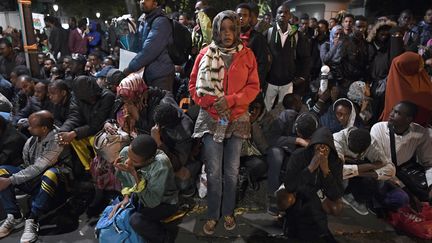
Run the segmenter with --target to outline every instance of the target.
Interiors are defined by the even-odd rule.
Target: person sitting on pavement
[[[94,135],[102,129],[104,122],[108,119],[114,103],[115,95],[111,92],[105,89],[101,89],[94,78],[86,76],[80,76],[75,80],[75,84],[73,89],[74,97],[71,102],[70,107],[70,115],[60,128],[59,138],[62,144],[71,144],[78,156],[86,171],[90,169],[90,164],[94,154],[94,153],[88,149],[93,146]]]
[[[378,149],[377,141],[372,139],[368,130],[353,127],[345,129],[333,134],[335,146],[339,157],[344,163],[344,179],[348,184],[345,190],[345,194],[342,199],[344,203],[352,207],[358,213],[362,215],[368,215],[368,210],[366,204],[371,203],[378,189],[378,180],[383,181],[391,179],[395,175],[396,171],[394,166],[391,162],[387,160],[382,151]]]
[[[8,165],[17,166],[23,163],[22,157],[22,153],[23,147],[27,139],[23,134],[16,130],[10,122],[4,118],[5,117],[0,116],[0,165]]]
[[[18,77],[18,81],[17,85],[20,89],[20,93],[25,96],[26,101],[25,106],[21,107],[20,105],[16,103],[14,109],[16,112],[16,114],[13,114],[12,121],[14,125],[23,128],[27,127],[28,123],[28,118],[32,113],[40,110],[40,104],[34,96],[35,90],[35,83],[34,79],[27,75],[23,75]]]
[[[68,119],[70,111],[70,105],[72,97],[70,90],[68,86],[65,81],[59,80],[55,80],[49,84],[48,89],[48,94],[50,101],[53,105],[51,108],[51,112],[53,113],[56,126],[61,127],[66,120]]]
[[[16,53],[13,48],[12,43],[6,38],[0,38],[0,75],[2,75],[6,80],[10,80],[10,76],[13,69],[17,66],[21,65],[25,65],[26,62],[23,53]]]
[[[291,154],[299,147],[307,147],[310,139],[315,130],[319,127],[319,122],[313,113],[305,113],[298,115],[294,110],[285,110],[272,125],[272,127],[279,127],[279,129],[274,129],[271,134],[272,137],[277,137],[275,143],[267,151],[267,158],[268,167],[267,178],[268,187],[267,191],[268,199],[268,207],[267,212],[272,215],[278,215],[279,211],[276,206],[276,201],[274,194],[284,180],[285,170],[286,164]]]
[[[189,161],[189,155],[191,152],[193,141],[191,137],[194,129],[194,125],[191,119],[177,106],[177,107],[170,104],[161,104],[155,109],[154,118],[155,125],[151,130],[151,135],[158,145],[158,148],[165,152],[170,159],[176,177],[176,183],[181,193],[187,195],[194,193],[196,187],[195,183],[197,176],[200,171],[202,165],[196,161]]]
[[[387,161],[392,161],[397,169],[396,177],[392,179],[401,187],[410,194],[415,196],[421,201],[431,201],[432,197],[432,144],[428,129],[421,126],[413,121],[416,115],[417,107],[414,103],[407,101],[402,101],[395,105],[390,113],[388,121],[376,123],[371,129],[371,135],[377,142],[378,148],[383,151]],[[417,183],[413,183],[412,178],[405,176],[401,173],[401,167],[415,165],[416,163],[425,169],[424,188],[419,188]],[[394,134],[395,144],[395,158],[392,158],[390,135],[393,129]]]
[[[158,149],[155,141],[150,135],[139,135],[131,142],[130,146],[126,147],[120,152],[120,156],[114,163],[117,170],[116,174],[123,186],[122,193],[124,197],[123,201],[116,205],[111,213],[110,218],[121,207],[129,202],[132,194],[138,198],[137,205],[138,210],[131,215],[129,223],[134,230],[147,241],[152,242],[164,242],[166,235],[166,231],[163,226],[161,221],[177,213],[178,193],[175,182],[174,173],[169,158],[163,151]]]
[[[29,118],[29,130],[32,135],[25,144],[23,151],[23,156],[24,164],[19,167],[4,165],[0,167],[0,201],[4,208],[7,214],[7,218],[0,227],[0,238],[3,238],[10,234],[13,230],[21,227],[24,220],[15,198],[15,188],[32,195],[32,203],[29,217],[25,221],[25,225],[24,232],[21,238],[21,242],[34,242],[37,240],[39,231],[39,221],[43,215],[58,206],[66,200],[66,191],[65,187],[66,179],[65,174],[67,167],[62,165],[64,148],[58,142],[56,137],[57,131],[54,127],[54,119],[51,113],[47,111],[40,111],[32,114]]]
[[[286,172],[284,182],[284,190],[282,187],[277,193],[278,203],[278,207],[286,212],[285,221],[286,228],[285,233],[289,236],[311,241],[321,239],[328,242],[336,242],[328,229],[327,218],[327,214],[337,214],[342,210],[340,199],[343,194],[343,190],[342,171],[343,165],[339,159],[334,144],[333,137],[328,128],[322,127],[315,131],[308,146],[297,150],[292,154],[287,164]],[[319,193],[326,197],[322,202],[320,199]]]
[[[107,66],[103,68],[98,72],[97,72],[95,76],[97,80],[98,85],[102,88],[105,88],[106,86],[106,82],[108,73],[112,68],[113,70],[113,66]]]
[[[74,85],[75,79],[80,76],[85,74],[85,66],[87,62],[86,57],[80,54],[73,54],[71,57],[69,66],[65,71],[65,77],[64,81],[68,84],[69,88],[72,90]]]
[[[329,128],[333,134],[345,128],[353,127],[354,126],[359,127],[363,126],[361,119],[357,115],[357,111],[352,101],[348,99],[344,98],[340,98],[333,103],[332,107],[329,108],[326,113],[323,114],[320,118],[320,123],[324,126]]]

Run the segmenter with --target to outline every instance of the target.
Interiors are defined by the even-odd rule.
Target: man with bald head
[[[33,242],[37,240],[39,228],[39,222],[40,217],[64,202],[66,198],[65,193],[65,176],[63,175],[65,167],[60,168],[64,159],[63,147],[57,141],[56,137],[57,131],[54,126],[54,117],[49,111],[44,110],[33,113],[29,118],[29,131],[32,136],[26,142],[23,149],[23,159],[24,163],[19,167],[11,166],[0,166],[0,202],[3,206],[7,214],[7,218],[0,227],[0,238],[6,237],[15,229],[19,228],[25,222],[24,232],[21,238],[21,242]],[[15,187],[32,196],[32,203],[29,217],[25,221],[15,199]]]

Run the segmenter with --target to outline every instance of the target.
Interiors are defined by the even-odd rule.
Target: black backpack
[[[190,53],[192,48],[192,39],[191,34],[187,27],[181,24],[177,21],[167,17],[171,23],[172,29],[173,43],[169,44],[168,49],[169,55],[175,65],[182,65],[186,63],[189,58]],[[154,20],[148,25],[151,27]],[[159,15],[165,17],[165,15]]]

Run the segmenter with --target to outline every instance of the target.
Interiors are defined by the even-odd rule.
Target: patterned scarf
[[[240,37],[240,24],[238,16],[234,11],[227,10],[221,12],[214,18],[212,26],[212,36],[213,40],[204,56],[199,63],[199,71],[197,76],[196,91],[198,96],[201,97],[205,95],[210,95],[219,97],[224,96],[223,83],[225,72],[225,66],[224,59],[228,60],[232,58],[234,54],[242,50],[243,46]],[[222,47],[221,32],[221,26],[224,19],[230,19],[234,24],[236,41],[233,48],[226,48]],[[228,63],[226,66],[230,66]]]
[[[235,54],[243,49],[243,45],[241,44],[231,48],[224,48],[218,47],[213,41],[203,58],[201,60],[199,64],[199,71],[197,76],[196,91],[198,96],[201,97],[205,95],[210,95],[218,97],[224,96],[223,83],[225,72],[225,66],[223,56],[229,56]]]

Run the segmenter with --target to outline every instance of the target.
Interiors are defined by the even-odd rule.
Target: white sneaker
[[[12,214],[7,214],[7,218],[5,219],[3,223],[0,227],[0,238],[3,238],[10,234],[13,230],[22,227],[23,223],[23,217],[17,219],[16,220]]]
[[[348,205],[355,211],[359,214],[364,216],[369,214],[369,212],[365,204],[360,203],[355,200],[353,195],[351,194],[347,194],[342,197],[342,201],[346,204]]]
[[[21,243],[28,243],[35,242],[38,238],[39,227],[39,223],[35,222],[34,219],[27,219],[25,222],[24,232],[21,238]]]

